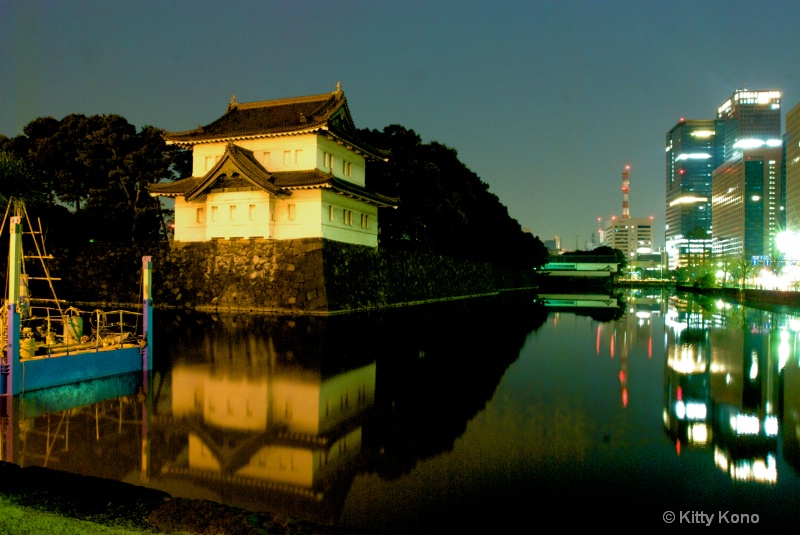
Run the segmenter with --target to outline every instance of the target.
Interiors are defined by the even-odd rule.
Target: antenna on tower
[[[629,175],[630,165],[626,165],[623,171],[622,176],[622,189],[623,196],[622,211],[622,219],[630,218],[629,208],[628,203],[629,183],[628,179]]]

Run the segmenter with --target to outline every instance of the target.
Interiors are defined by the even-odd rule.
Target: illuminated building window
[[[198,208],[196,212],[196,223],[197,223],[201,224],[205,222],[205,209],[203,208]]]
[[[344,210],[343,213],[343,223],[346,225],[352,225],[353,218],[353,214],[351,210]]]
[[[330,221],[334,221],[335,219],[335,210],[333,205],[332,204],[329,208],[329,219]]]
[[[361,228],[366,229],[370,228],[369,227],[369,215],[367,214],[362,214],[361,217]]]
[[[214,222],[217,220],[217,215],[218,207],[216,206],[212,206],[211,211],[211,221]]]
[[[295,204],[289,204],[287,208],[288,210],[288,219],[291,221],[295,220]]]

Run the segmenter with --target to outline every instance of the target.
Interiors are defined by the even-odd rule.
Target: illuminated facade
[[[762,91],[751,91],[744,89],[739,89],[717,110],[717,129],[716,138],[721,150],[721,163],[736,157],[743,150],[764,147],[781,147],[781,91],[776,90]]]
[[[718,148],[721,152],[721,160],[712,177],[712,235],[715,255],[764,265],[768,264],[773,251],[775,236],[784,227],[781,122],[781,92],[776,90],[764,91],[750,91],[742,89],[736,91],[717,111],[716,135]]]
[[[711,231],[711,188],[712,174],[717,164],[716,127],[716,120],[685,120],[681,119],[666,135],[666,216],[665,239],[668,256],[669,269],[688,266],[695,259],[704,259],[710,256],[712,246]]]
[[[785,150],[786,156],[785,175],[785,228],[795,233],[800,232],[800,103],[786,114]]]
[[[636,259],[636,255],[651,253],[653,249],[653,227],[654,221],[652,217],[620,218],[614,217],[606,222],[605,239],[605,245],[622,251],[629,262]]]
[[[762,265],[769,262],[775,236],[780,231],[780,183],[782,148],[747,150],[739,159],[733,158],[715,170],[713,178],[712,199],[714,256],[742,260]]]
[[[174,242],[202,242],[215,240],[258,239],[287,240],[319,238],[374,247],[378,244],[378,208],[396,206],[397,200],[367,189],[365,179],[367,162],[386,160],[387,153],[360,140],[341,87],[337,85],[336,92],[315,95],[240,104],[233,98],[224,115],[210,124],[185,132],[165,132],[164,137],[167,144],[174,144],[192,152],[192,176],[174,182],[149,186],[151,195],[174,200],[175,225]]]

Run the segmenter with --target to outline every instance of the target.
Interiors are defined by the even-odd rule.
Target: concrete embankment
[[[686,292],[733,301],[750,306],[762,308],[771,308],[776,310],[795,311],[800,311],[800,292],[752,289],[709,287],[700,287],[678,284],[675,291]]]

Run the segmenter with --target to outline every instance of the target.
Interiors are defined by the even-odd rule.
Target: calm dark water
[[[758,522],[759,526],[794,526],[800,494],[800,367],[797,317],[701,300],[697,297],[630,291],[615,310],[568,309],[569,299],[550,301],[563,307],[550,308],[527,297],[458,302],[391,310],[378,314],[326,318],[233,316],[157,311],[155,369],[151,377],[127,376],[17,397],[12,415],[4,421],[4,459],[24,466],[39,465],[162,489],[176,496],[209,499],[252,510],[280,512],[319,522],[362,528],[380,533],[411,533],[488,526],[493,532],[518,531],[518,525],[662,526],[674,514],[672,525]]]

